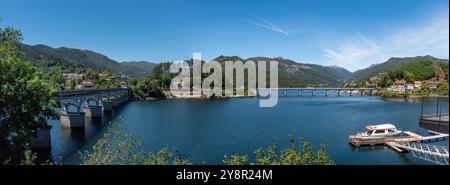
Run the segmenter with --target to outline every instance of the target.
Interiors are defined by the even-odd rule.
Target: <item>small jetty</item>
[[[430,136],[422,136],[413,132],[409,131],[404,131],[402,136],[384,138],[362,139],[354,138],[350,138],[349,141],[352,145],[357,147],[361,146],[376,145],[390,145],[386,143],[397,142],[415,142],[424,143],[440,141],[444,140],[448,140],[449,136],[448,134],[440,133],[432,131],[429,131]]]
[[[412,152],[413,156],[419,158],[438,164],[449,165],[449,154],[448,147],[444,146],[430,145],[425,143],[435,142],[437,141],[448,140],[449,135],[447,134],[431,131],[429,131],[430,136],[422,136],[418,134],[414,133],[410,131],[404,131],[403,135],[395,137],[378,138],[368,139],[359,139],[354,137],[349,138],[349,143],[356,147],[365,146],[384,145],[390,148],[399,153]]]

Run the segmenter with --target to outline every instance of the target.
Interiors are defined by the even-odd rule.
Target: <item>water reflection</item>
[[[105,126],[112,120],[114,116],[112,112],[102,114],[102,118],[93,118],[85,117],[85,128],[61,128],[59,120],[48,120],[49,124],[53,126],[51,132],[52,148],[44,149],[32,149],[37,154],[38,162],[43,163],[54,162],[52,163],[60,164],[71,156],[78,153],[84,145],[99,136]]]

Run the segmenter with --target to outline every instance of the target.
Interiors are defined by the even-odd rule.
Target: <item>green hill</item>
[[[387,61],[383,63],[379,64],[376,64],[364,69],[356,71],[353,74],[350,78],[351,81],[360,82],[369,80],[372,77],[374,77],[378,75],[383,72],[386,72],[391,69],[396,68],[409,63],[414,63],[418,61],[428,61],[437,65],[447,64],[448,67],[448,59],[439,59],[428,55],[426,56],[409,57],[403,58],[391,58]],[[421,68],[423,64],[416,63],[409,66],[404,66],[406,67],[411,71],[409,72],[414,72],[416,73],[422,78],[420,73]],[[447,70],[448,72],[448,68],[447,66]]]
[[[81,66],[101,71],[107,71],[117,75],[124,75],[137,77],[142,76],[146,76],[151,74],[156,64],[151,63],[147,62],[124,62],[120,63],[109,58],[101,54],[88,50],[84,50],[68,48],[64,47],[58,48],[54,48],[44,45],[36,45],[32,46],[24,44],[21,44],[20,47],[22,52],[25,59],[33,63],[40,63],[45,62],[49,63],[53,65],[70,66]]]
[[[298,63],[292,60],[279,57],[274,58],[264,57],[252,57],[245,59],[243,59],[237,56],[219,56],[213,60],[220,62],[241,60],[239,61],[279,61],[279,87],[294,87],[317,86],[341,86],[344,80],[348,79],[351,75],[351,72],[343,68],[335,66],[324,66],[313,64]]]

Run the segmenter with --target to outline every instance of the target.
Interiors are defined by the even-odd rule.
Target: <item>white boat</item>
[[[370,125],[366,126],[367,130],[367,131],[362,133],[358,133],[354,136],[350,136],[350,138],[367,139],[374,139],[390,137],[394,137],[399,136],[402,132],[396,129],[396,127],[392,124],[381,124],[379,125]]]

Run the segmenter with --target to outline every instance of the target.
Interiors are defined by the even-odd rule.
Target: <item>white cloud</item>
[[[407,57],[423,55],[431,55],[436,57],[445,58],[449,58],[449,24],[448,13],[444,16],[435,18],[427,23],[420,26],[396,30],[393,33],[378,40],[369,39],[363,34],[356,31],[351,40],[348,40],[334,48],[324,48],[325,56],[330,62],[346,68],[352,71],[370,66],[371,64],[383,62],[392,57]]]

